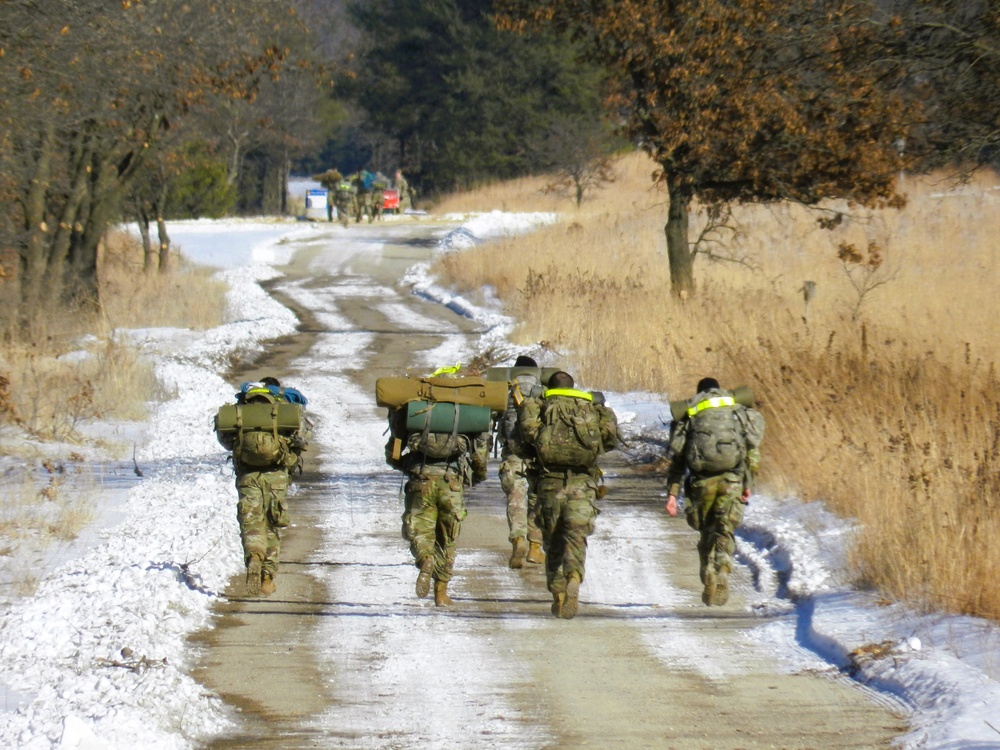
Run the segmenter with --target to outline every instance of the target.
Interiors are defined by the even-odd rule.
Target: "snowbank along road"
[[[399,281],[409,268],[431,257],[448,226],[429,221],[337,227],[299,247],[269,292],[296,312],[301,322],[297,334],[275,341],[258,360],[237,364],[232,381],[272,374],[307,394],[315,426],[313,441],[290,501],[294,525],[285,531],[277,592],[269,598],[246,599],[241,576],[232,579],[212,625],[192,639],[202,656],[194,677],[222,697],[236,718],[236,731],[211,743],[212,748],[713,748],[887,748],[905,730],[897,706],[841,676],[788,672],[743,636],[763,618],[745,611],[751,583],[747,569],[737,570],[730,604],[719,609],[701,605],[694,532],[662,512],[663,482],[619,451],[604,458],[609,493],[591,539],[579,615],[570,622],[553,618],[541,568],[510,569],[504,501],[492,460],[489,480],[470,491],[451,592],[456,604],[446,610],[414,595],[415,567],[400,533],[401,476],[383,464],[385,410],[375,407],[375,378],[467,361],[482,339],[481,325],[421,297]]]

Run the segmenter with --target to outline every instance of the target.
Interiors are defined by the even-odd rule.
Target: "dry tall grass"
[[[76,429],[83,419],[141,419],[157,387],[150,364],[116,334],[119,329],[164,326],[203,328],[217,325],[223,317],[225,287],[204,270],[180,268],[165,274],[146,275],[142,271],[142,249],[137,241],[123,234],[110,235],[99,268],[102,304],[100,310],[89,314],[68,313],[53,309],[39,318],[30,332],[6,331],[0,357],[0,422],[15,422],[32,434],[43,438],[73,441],[79,438]]]
[[[1000,619],[1000,594],[987,584],[1000,570],[1000,547],[986,543],[1000,522],[1000,386],[996,370],[997,264],[993,231],[1000,217],[1000,190],[993,174],[964,186],[939,178],[904,179],[909,203],[903,211],[866,211],[841,204],[825,208],[846,211],[850,218],[831,231],[816,225],[823,214],[793,205],[740,207],[710,250],[740,261],[697,261],[698,291],[684,303],[670,298],[663,229],[665,197],[649,187],[653,164],[635,154],[621,161],[619,181],[575,210],[567,199],[559,207],[565,220],[540,232],[441,258],[436,271],[465,291],[491,285],[520,324],[514,333],[515,344],[546,343],[584,384],[597,388],[651,390],[672,398],[688,397],[699,377],[711,374],[730,385],[749,384],[768,420],[763,481],[771,491],[827,501],[836,512],[858,519],[861,530],[854,556],[858,581],[917,604]],[[438,210],[546,210],[543,180],[526,180],[468,196],[451,196]],[[816,283],[816,294],[807,310],[802,291],[805,280]],[[841,245],[858,249],[854,262],[837,259]],[[699,232],[705,217],[694,217],[693,230]]]

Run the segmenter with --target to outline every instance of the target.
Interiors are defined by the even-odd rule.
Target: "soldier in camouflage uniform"
[[[509,567],[520,570],[526,560],[531,563],[538,564],[544,561],[541,532],[535,519],[537,470],[537,461],[533,450],[523,442],[518,423],[518,408],[540,383],[534,373],[526,372],[518,375],[510,388],[507,408],[501,418],[498,435],[501,445],[501,463],[499,467],[499,479],[507,500],[507,515],[512,552],[509,562]],[[522,355],[516,359],[514,367],[537,368],[537,363],[530,357]]]
[[[337,210],[338,218],[339,223],[344,227],[348,227],[350,218],[354,210],[355,192],[355,188],[348,179],[342,178],[335,187],[334,199]]]
[[[327,217],[329,222],[332,222],[333,218],[332,214],[333,210],[336,186],[340,183],[343,178],[340,172],[336,168],[332,168],[322,173],[314,176],[311,178],[318,182],[323,188],[327,190]]]
[[[370,204],[371,194],[371,183],[373,179],[373,175],[366,170],[361,170],[352,177],[352,183],[355,188],[355,219],[356,223],[360,223],[365,215],[371,216],[371,208]]]
[[[275,579],[280,557],[280,529],[291,525],[286,504],[290,473],[301,461],[301,454],[307,447],[306,435],[296,434],[289,436],[279,435],[285,449],[275,465],[260,467],[244,465],[234,452],[233,461],[239,500],[237,511],[246,568],[246,589],[249,596],[270,595],[276,590]],[[240,400],[252,404],[255,400],[288,401],[278,380],[272,377],[267,377],[238,395]]]
[[[670,462],[667,474],[668,498],[665,508],[670,516],[677,515],[677,500],[683,486],[686,499],[685,514],[687,524],[700,533],[698,545],[701,581],[704,587],[702,596],[703,604],[721,606],[729,600],[729,576],[734,566],[735,532],[742,520],[751,491],[752,482],[760,463],[759,445],[764,429],[763,417],[755,410],[736,403],[730,392],[720,388],[718,381],[713,378],[703,378],[697,385],[697,395],[690,399],[686,416],[673,423],[670,441]],[[737,446],[738,454],[735,465],[725,470],[696,470],[690,465],[693,461],[691,448],[698,439],[692,421],[698,414],[709,409],[723,410],[735,427],[734,433],[743,444]]]
[[[398,191],[399,197],[399,211],[402,213],[409,209],[413,209],[413,190],[399,169],[395,171],[394,188]]]
[[[446,589],[452,577],[461,525],[467,513],[464,503],[464,489],[487,479],[488,434],[446,436],[457,440],[456,454],[444,459],[430,457],[420,450],[422,434],[408,432],[405,426],[406,408],[392,411],[389,416],[390,436],[385,448],[386,461],[389,466],[406,474],[407,480],[404,489],[404,512],[402,516],[402,535],[410,544],[410,550],[419,571],[414,592],[420,598],[427,596],[433,579],[435,606],[450,606],[453,602]]]
[[[535,447],[540,461],[537,489],[538,499],[536,518],[542,533],[545,554],[547,586],[553,597],[552,612],[556,617],[571,619],[577,615],[580,584],[584,579],[588,536],[593,533],[598,512],[596,501],[605,494],[600,470],[595,462],[598,454],[616,448],[620,440],[616,416],[610,408],[595,402],[592,394],[574,389],[573,377],[564,372],[557,372],[550,377],[547,389],[540,398],[527,398],[519,410],[521,434],[527,444]],[[584,459],[566,459],[564,463],[545,458],[551,452],[567,455],[580,453],[579,446],[569,445],[576,439],[590,457]],[[552,427],[559,422],[559,413],[574,414],[573,422],[568,431],[557,432]]]
[[[380,172],[376,172],[375,176],[371,184],[371,189],[369,195],[369,224],[376,220],[381,220],[383,216],[384,200],[384,192],[388,187],[388,181],[384,175]]]

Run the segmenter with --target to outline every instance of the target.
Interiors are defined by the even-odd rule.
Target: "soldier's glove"
[[[306,450],[308,446],[308,441],[303,436],[296,434],[289,439],[289,446],[292,451],[296,453],[300,453]]]

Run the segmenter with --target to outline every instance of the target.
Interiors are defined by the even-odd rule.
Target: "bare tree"
[[[118,216],[127,192],[169,131],[209,102],[223,98],[254,100],[261,80],[279,73],[288,52],[279,40],[291,6],[287,0],[246,0],[237,7],[164,0],[154,3],[107,0],[9,0],[0,5],[0,99],[8,104],[0,121],[0,172],[13,201],[0,209],[3,244],[17,249],[18,261],[14,283],[2,287],[22,317],[30,316],[41,299],[73,303],[97,301],[97,247],[107,225]]]

